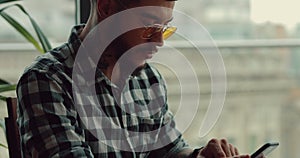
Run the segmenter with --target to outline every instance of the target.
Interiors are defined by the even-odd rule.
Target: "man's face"
[[[156,27],[151,28],[146,26],[163,26],[168,24],[172,19],[172,13],[175,2],[171,1],[161,0],[142,0],[132,7],[145,7],[144,11],[133,15],[127,19],[122,19],[119,23],[121,28],[123,23],[135,23],[142,27],[141,28],[132,30],[122,35],[114,41],[113,46],[112,46],[117,57],[122,59],[120,64],[125,64],[135,68],[142,67],[145,63],[147,59],[151,59],[154,54],[157,53],[159,47],[163,46],[163,42],[162,31],[156,31],[160,29]],[[153,10],[149,10],[148,6],[158,6]]]

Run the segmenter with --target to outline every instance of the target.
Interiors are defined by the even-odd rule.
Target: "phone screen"
[[[277,142],[273,142],[275,143],[267,143],[265,144],[261,147],[255,152],[251,155],[251,158],[265,158],[265,156],[266,156],[278,146],[280,144]]]

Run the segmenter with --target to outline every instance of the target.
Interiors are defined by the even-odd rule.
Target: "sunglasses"
[[[144,27],[143,33],[142,34],[142,38],[145,39],[151,39],[154,35],[158,33],[162,33],[163,39],[165,40],[167,39],[175,33],[177,29],[177,27],[172,26],[168,25],[154,24],[153,25],[145,26]]]

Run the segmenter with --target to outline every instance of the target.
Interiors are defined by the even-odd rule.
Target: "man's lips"
[[[146,57],[147,59],[151,59],[154,55],[155,54],[158,52],[157,48],[153,49],[151,51],[147,51],[146,53]]]
[[[147,53],[146,55],[146,59],[151,59],[155,53]]]

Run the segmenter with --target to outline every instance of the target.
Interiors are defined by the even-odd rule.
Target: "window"
[[[233,143],[239,147],[242,153],[251,153],[267,141],[280,141],[280,147],[271,153],[273,158],[288,157],[299,157],[298,151],[300,144],[297,140],[300,127],[298,122],[300,110],[299,101],[300,93],[299,74],[300,46],[299,33],[300,20],[295,18],[298,2],[294,0],[287,1],[253,0],[226,0],[222,1],[204,0],[192,0],[188,1],[177,1],[176,9],[197,20],[210,34],[222,56],[226,70],[227,80],[226,99],[219,119],[207,136],[199,138],[199,129],[211,99],[211,80],[206,61],[201,56],[193,45],[180,41],[185,38],[174,38],[166,43],[184,55],[193,66],[198,78],[200,87],[199,108],[197,113],[188,129],[184,130],[184,136],[193,146],[200,146],[212,137],[227,137]],[[189,107],[180,103],[181,89],[177,74],[184,73],[184,70],[174,70],[167,66],[161,66],[169,87],[169,103],[175,115],[181,112],[180,108]],[[178,25],[178,30],[183,29],[189,30],[191,34],[197,34],[198,28],[190,26],[184,18]],[[167,54],[163,60],[179,63],[183,61]],[[194,43],[201,48],[209,50],[212,46],[202,41]],[[190,99],[196,99],[195,93],[190,93]],[[162,49],[161,54],[168,53],[168,49]],[[189,87],[191,91],[196,88],[191,85]],[[191,111],[185,115],[190,115],[194,112]],[[183,82],[189,82],[188,78]],[[178,123],[186,123],[186,120]]]
[[[29,13],[35,19],[47,36],[52,42],[59,42],[66,41],[71,28],[75,23],[75,3],[73,0],[69,0],[59,1],[60,0],[45,1],[41,2],[37,0],[27,0],[22,3],[25,8]],[[6,21],[2,20],[0,22],[1,28],[5,28],[0,30],[0,40],[4,42],[24,42],[23,37],[18,34]],[[15,7],[14,7],[7,10],[7,12],[19,21],[23,25],[27,26],[27,29],[32,30],[31,26],[28,19]]]
[[[67,40],[72,26],[75,24],[75,4],[74,0],[28,0],[20,2],[25,8],[29,13],[34,18],[51,42],[53,47],[54,47]],[[1,17],[0,18],[0,78],[11,82],[12,83],[16,83],[19,77],[23,72],[25,67],[28,66],[39,53],[13,28]],[[29,31],[33,31],[28,18],[24,15],[15,7],[14,7],[7,10],[6,13],[8,13],[25,26]],[[1,119],[6,115],[6,106],[4,102],[0,102],[1,109],[0,113]],[[8,157],[8,152],[6,148],[0,147],[0,157]],[[3,131],[1,134],[0,143],[5,144],[6,140]],[[2,95],[15,96],[14,92]]]
[[[182,65],[184,56],[195,73],[200,90],[195,90],[195,85],[191,81],[193,76],[189,76],[183,68],[173,69],[169,65],[158,64],[158,67],[165,78],[167,83],[170,109],[174,112],[176,118],[182,109],[189,112],[182,114],[187,116],[196,112],[191,120],[179,120],[178,124],[192,123],[183,131],[185,137],[192,146],[201,146],[212,137],[225,137],[240,148],[241,153],[251,153],[267,141],[275,140],[280,142],[280,147],[271,153],[273,158],[288,157],[299,157],[300,144],[298,140],[300,129],[300,81],[300,39],[300,20],[297,16],[299,9],[295,6],[299,6],[297,0],[281,0],[277,1],[267,0],[179,0],[175,9],[181,11],[196,20],[208,31],[215,43],[222,57],[226,69],[227,83],[225,102],[220,116],[210,132],[204,137],[199,138],[199,129],[209,105],[212,93],[211,86],[212,82],[206,61],[196,48],[197,45],[202,50],[210,50],[213,46],[204,41],[198,41],[193,45],[179,35],[172,38],[166,42],[166,47],[161,48],[158,54],[161,61],[167,61],[171,64]],[[28,11],[40,25],[43,30],[50,39],[54,46],[67,40],[71,28],[75,23],[75,4],[81,7],[82,11],[87,11],[86,0],[79,1],[67,0],[27,0],[22,2]],[[0,76],[15,83],[24,69],[38,53],[30,46],[26,42],[19,34],[4,21],[0,19]],[[177,23],[179,31],[184,28],[194,39],[200,29],[187,23],[187,19],[179,19]],[[187,88],[188,92],[186,98],[190,102],[199,99],[198,110],[194,111],[187,109],[188,105],[181,105],[182,88]],[[8,12],[15,15],[17,19],[22,21],[29,26],[28,20],[12,7]],[[174,49],[183,56],[174,55]],[[82,12],[82,16],[86,18],[88,13]],[[178,74],[185,77],[178,79]],[[185,83],[183,87],[181,82]]]
[[[58,0],[44,1],[42,2],[38,0],[27,0],[21,3],[29,13],[37,22],[52,44],[52,47],[59,45],[67,40],[72,27],[75,23],[75,2],[72,0]],[[0,72],[0,76],[5,79],[9,80],[12,82],[16,82],[19,76],[23,71],[26,65],[30,64],[33,58],[38,55],[37,51],[13,28],[5,21],[1,17],[0,24],[0,58],[5,60],[0,62],[0,67],[2,68]],[[13,7],[5,11],[16,19],[22,24],[34,35],[33,29],[28,19],[17,7]]]

